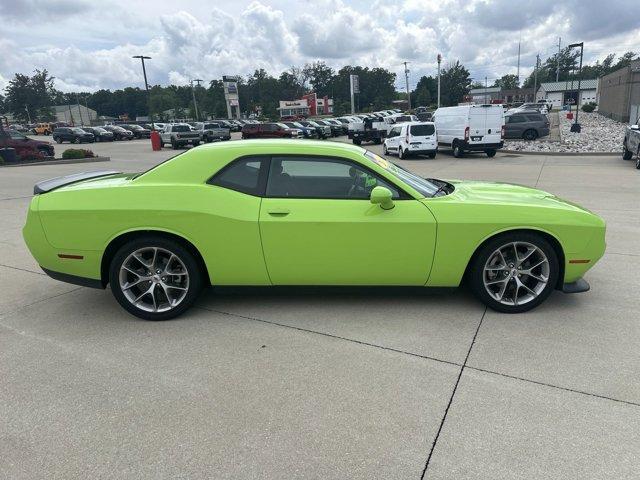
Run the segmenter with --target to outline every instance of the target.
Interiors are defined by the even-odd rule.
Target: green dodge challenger
[[[350,285],[456,287],[465,279],[479,299],[494,310],[511,313],[528,311],[541,303],[556,289],[572,294],[590,289],[583,276],[603,255],[605,248],[605,223],[599,216],[548,193],[519,185],[421,178],[360,147],[338,143],[286,140],[251,140],[201,146],[185,152],[139,175],[108,171],[81,173],[37,183],[23,232],[28,247],[45,272],[54,278],[82,285],[104,288],[109,285],[117,301],[129,312],[144,319],[161,320],[178,316],[193,304],[202,288],[209,285]]]

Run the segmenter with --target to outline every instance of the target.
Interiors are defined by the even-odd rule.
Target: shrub
[[[63,152],[62,157],[64,159],[74,159],[91,158],[95,157],[94,153],[90,150],[80,149],[68,149]]]
[[[37,151],[29,151],[20,156],[20,160],[25,161],[40,161],[44,160],[44,156],[41,152]]]
[[[597,103],[593,102],[590,102],[585,104],[581,107],[582,111],[589,113],[594,111],[596,106],[597,106]]]

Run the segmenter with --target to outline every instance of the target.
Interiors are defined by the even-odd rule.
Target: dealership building
[[[537,93],[537,100],[544,100],[554,108],[560,108],[564,105],[568,104],[581,106],[587,103],[593,102],[597,102],[598,90],[598,79],[586,79],[579,81],[576,79],[562,81],[541,83]]]
[[[599,113],[617,121],[635,123],[640,116],[640,60],[635,60],[629,65],[602,77],[599,80],[599,96],[598,109]]]
[[[328,98],[327,96],[319,97],[314,93],[310,93],[297,100],[288,100],[280,101],[278,109],[281,118],[286,117],[311,117],[319,115],[329,115],[333,113],[333,99]]]

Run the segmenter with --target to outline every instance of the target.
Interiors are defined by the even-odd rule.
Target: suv
[[[94,135],[96,142],[114,141],[114,135],[112,132],[108,131],[101,127],[82,127],[83,130]]]
[[[302,120],[298,122],[296,122],[301,124],[306,127],[311,127],[316,129],[317,134],[319,139],[326,139],[332,135],[332,130],[330,126],[317,124],[315,121],[306,120]]]
[[[37,140],[31,139],[21,133],[10,129],[5,131],[0,125],[0,148],[13,148],[19,158],[23,158],[33,154],[39,153],[45,156],[54,157],[54,147],[51,143]]]
[[[626,129],[623,144],[623,160],[631,160],[635,154],[636,156],[636,168],[640,170],[640,127],[639,123],[640,119],[637,119],[635,124],[629,125]]]
[[[54,130],[52,136],[53,136],[53,140],[60,144],[66,141],[73,143],[93,143],[95,140],[93,133],[89,133],[85,131],[78,127],[59,127]]]
[[[253,124],[245,125],[242,129],[242,139],[257,138],[298,138],[299,134],[299,130],[288,127],[285,123],[264,123],[262,124]]]
[[[504,130],[505,134],[505,138],[520,138],[531,141],[537,138],[549,135],[549,121],[546,115],[535,111],[513,111],[505,114],[505,125]]]
[[[437,151],[437,138],[435,124],[432,122],[407,122],[393,127],[388,134],[383,144],[383,151],[385,155],[392,153],[396,153],[400,159],[406,158],[411,154],[417,155],[426,154],[431,158],[435,158]]]
[[[230,133],[230,129],[217,122],[195,122],[193,129],[194,131],[198,132],[201,141],[207,143],[214,141],[219,141],[230,140],[231,136]]]
[[[175,149],[190,144],[194,147],[200,145],[200,135],[197,131],[193,131],[188,124],[172,124],[170,125],[166,125],[164,129],[160,134],[161,141],[161,145],[170,144]]]
[[[296,129],[300,131],[304,139],[305,138],[317,138],[317,133],[315,128],[311,127],[306,127],[301,124],[297,122],[291,122],[288,121],[284,122],[280,122],[292,129]]]
[[[110,132],[113,133],[114,140],[131,140],[135,137],[132,132],[123,128],[119,126],[113,125],[107,125],[103,127],[101,127]]]
[[[134,124],[124,124],[119,126],[124,129],[132,132],[134,138],[139,139],[146,138],[150,138],[150,130],[144,128],[138,125]]]

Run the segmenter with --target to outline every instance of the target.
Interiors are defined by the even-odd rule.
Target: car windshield
[[[10,137],[13,139],[25,139],[28,138],[24,135],[14,130],[9,130],[8,132]]]
[[[286,124],[282,123],[278,123],[276,124],[282,128],[287,129],[289,128]]]
[[[433,197],[439,190],[439,186],[404,169],[386,160],[373,152],[365,151],[365,157],[372,161],[403,182],[407,184],[426,197]]]
[[[82,134],[86,133],[85,131],[80,128],[73,128],[72,131],[77,134]]]
[[[127,128],[129,128],[133,130],[139,130],[143,128],[138,125],[131,125]]]
[[[301,123],[297,122],[293,122],[292,124],[296,127],[300,128],[304,128],[304,127]]]
[[[100,127],[94,127],[93,130],[98,133],[105,133],[106,131],[106,130]]]
[[[187,125],[176,125],[172,126],[172,131],[175,132],[187,132],[191,131],[189,126]]]
[[[216,123],[206,123],[208,124],[204,124],[204,129],[210,129],[219,128],[219,125]]]

